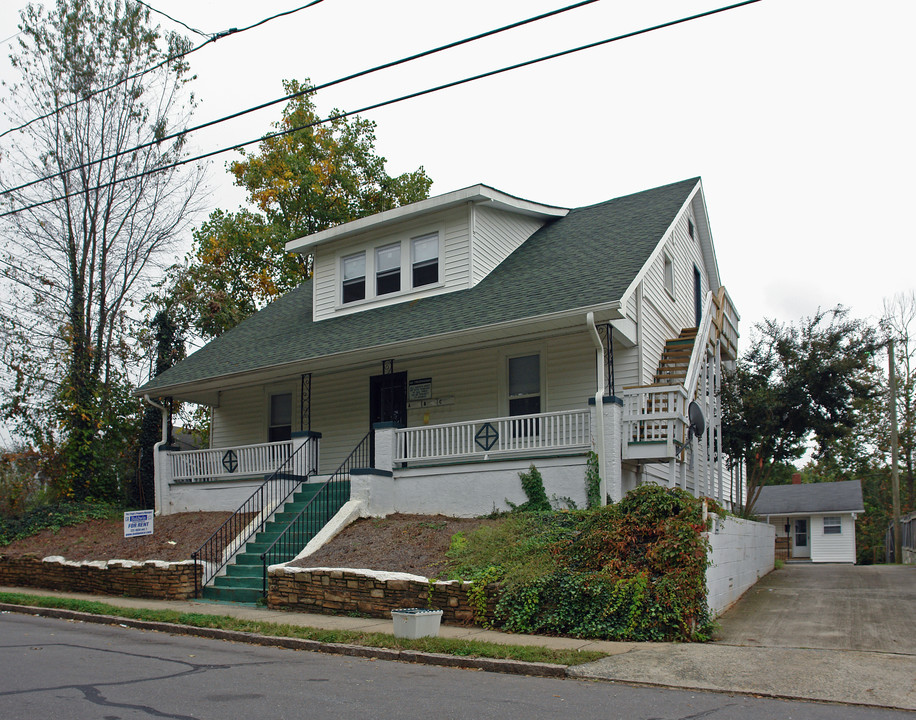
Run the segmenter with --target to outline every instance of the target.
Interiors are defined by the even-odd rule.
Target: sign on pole
[[[153,534],[153,522],[154,510],[124,512],[124,537],[133,537]]]

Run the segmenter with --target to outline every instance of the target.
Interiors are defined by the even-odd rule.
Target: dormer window
[[[366,254],[362,252],[342,258],[342,302],[347,303],[365,299],[366,295]]]
[[[439,283],[439,242],[438,233],[432,233],[411,239],[412,287],[416,288],[427,285]]]
[[[401,288],[401,247],[400,242],[382,247],[376,249],[375,256],[376,296],[399,292]]]

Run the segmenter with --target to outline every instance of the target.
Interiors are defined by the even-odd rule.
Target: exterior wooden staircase
[[[680,334],[677,338],[667,341],[658,366],[654,379],[655,384],[675,385],[684,383],[688,369],[698,329],[695,327],[682,329]]]

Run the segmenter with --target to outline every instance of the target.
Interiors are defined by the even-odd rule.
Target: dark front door
[[[695,326],[699,329],[702,317],[702,307],[703,303],[702,292],[702,281],[700,272],[698,268],[694,265],[694,278]]]
[[[407,372],[370,376],[370,432],[376,422],[391,422],[400,427],[405,427],[407,420]],[[374,433],[370,433],[371,458],[374,466],[375,451]]]

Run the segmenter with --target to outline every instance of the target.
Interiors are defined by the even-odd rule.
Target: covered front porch
[[[583,409],[488,418],[403,429],[390,421],[377,422],[369,435],[372,450],[364,467],[351,469],[353,487],[381,514],[394,511],[466,515],[482,514],[525,502],[518,476],[533,464],[542,472],[548,492],[561,504],[585,506],[585,471],[587,455],[597,443],[592,430],[597,426],[594,404]],[[189,451],[163,446],[156,465],[160,507],[166,513],[205,509],[234,510],[257,487],[281,467],[284,475],[308,476],[310,467],[319,467],[326,437],[316,432],[297,433],[289,440]],[[308,482],[322,483],[330,473],[313,473]],[[603,408],[606,414],[619,414],[620,405],[612,403]],[[296,452],[308,441],[309,453]]]

